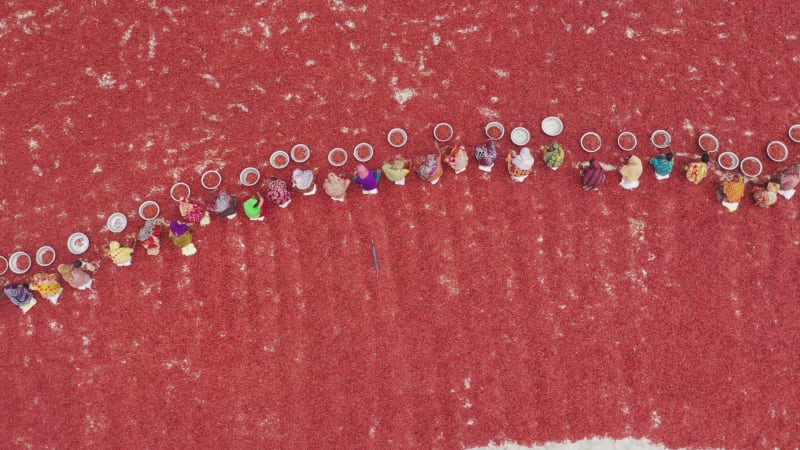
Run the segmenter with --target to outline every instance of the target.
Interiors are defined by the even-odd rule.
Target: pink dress
[[[275,204],[279,206],[283,205],[291,201],[291,194],[287,187],[287,183],[280,179],[273,179],[268,182],[266,197]]]

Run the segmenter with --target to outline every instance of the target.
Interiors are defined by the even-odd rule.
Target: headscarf
[[[488,140],[485,145],[476,147],[475,150],[475,156],[480,165],[486,166],[492,166],[497,158],[497,149],[493,140]]]
[[[172,221],[170,224],[170,229],[173,235],[177,237],[181,236],[182,235],[188,231],[189,229],[188,225],[182,223],[178,221]]]
[[[356,172],[359,178],[364,179],[368,177],[369,175],[369,170],[362,164],[358,164],[356,167]]]
[[[523,147],[518,155],[513,158],[512,162],[518,169],[523,170],[530,170],[534,162],[534,158],[531,153],[530,149],[527,147]]]
[[[230,209],[235,201],[231,195],[224,190],[220,190],[214,199],[214,211],[218,213],[222,213]]]
[[[140,230],[137,238],[140,241],[144,241],[150,238],[153,234],[155,230],[156,224],[155,220],[148,220]]]
[[[313,183],[314,172],[311,170],[294,169],[292,179],[293,177],[293,183],[296,188],[302,190],[309,189]]]
[[[636,156],[634,155],[629,158],[628,163],[621,167],[619,171],[623,178],[623,180],[628,182],[637,181],[640,177],[642,173],[643,169],[641,160]]]

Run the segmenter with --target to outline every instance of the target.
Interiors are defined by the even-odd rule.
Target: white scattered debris
[[[417,93],[416,89],[408,88],[403,89],[396,89],[394,92],[394,97],[397,102],[401,105],[405,104],[409,100],[414,97]]]
[[[498,68],[494,68],[493,70],[497,75],[498,77],[503,78],[508,78],[509,76],[509,72]]]
[[[213,86],[215,88],[220,88],[220,84],[213,75],[206,73],[207,74],[202,74],[201,77],[207,81],[209,85]]]
[[[628,27],[626,30],[626,37],[630,39],[632,39],[633,38],[635,34],[635,30],[632,28]]]
[[[104,73],[98,80],[98,83],[99,87],[106,89],[112,88],[116,83],[116,81],[111,74],[107,72],[108,73]]]

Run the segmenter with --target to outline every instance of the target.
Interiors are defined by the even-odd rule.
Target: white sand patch
[[[220,88],[220,84],[213,75],[212,75],[208,73],[200,75],[202,76],[200,77],[204,79],[208,82],[209,85],[214,87],[215,88]]]
[[[227,107],[229,109],[238,109],[243,112],[249,112],[249,108],[244,104],[240,103],[231,103],[233,104],[228,104]]]
[[[466,34],[478,32],[480,28],[476,25],[472,25],[474,26],[464,27],[466,28],[457,29],[456,32],[462,34]]]
[[[338,12],[356,12],[363,13],[367,11],[367,6],[363,5],[356,7],[348,6],[344,1],[340,0],[329,0],[328,3],[330,4],[331,10]]]
[[[103,170],[99,163],[98,163],[92,171],[92,173],[101,173]]]
[[[98,87],[105,89],[109,89],[113,87],[117,82],[109,72],[105,72],[98,80]]]
[[[683,129],[691,133],[694,133],[694,127],[693,125],[688,118],[686,120],[685,118],[683,125]]]
[[[137,26],[139,22],[137,21],[130,25],[130,26],[123,34],[120,41],[119,45],[122,46],[126,45],[130,39],[132,35],[133,29]]]
[[[304,21],[313,19],[316,16],[312,12],[303,12],[299,13],[297,21],[299,23]]]
[[[494,68],[493,70],[497,75],[498,77],[503,78],[508,78],[509,76],[509,72],[498,68]]]
[[[271,31],[269,26],[265,19],[260,19],[257,23],[262,30],[262,33],[265,38],[270,38],[271,36]]]
[[[479,107],[478,110],[479,114],[488,119],[495,119],[499,117],[499,114],[494,110],[488,107]]]
[[[15,13],[17,20],[22,20],[27,19],[36,15],[35,11],[29,10],[27,11],[19,11]]]
[[[28,140],[28,145],[30,150],[38,150],[40,147],[39,142],[35,139],[32,138]]]
[[[682,33],[682,30],[678,28],[665,28],[657,27],[652,30],[663,35],[674,34],[678,34]]]
[[[436,33],[433,33],[432,36],[432,41],[434,46],[438,46],[439,45],[441,41],[441,37]]]
[[[314,60],[307,60],[305,63],[306,66],[308,67],[316,65],[316,61]]]
[[[585,34],[592,34],[597,30],[594,27],[590,26],[585,29]]]
[[[661,418],[657,411],[652,411],[651,416],[652,425],[650,426],[653,428],[659,428],[662,422],[661,423]]]
[[[626,33],[625,33],[627,38],[631,39],[633,38],[635,34],[635,30],[629,27],[626,29]]]
[[[347,28],[354,29],[356,28],[356,26],[354,22],[350,20],[346,20],[348,21],[345,21],[345,25]]]
[[[653,443],[646,439],[636,439],[632,438],[616,439],[595,437],[590,439],[585,439],[577,441],[550,442],[532,446],[525,446],[511,442],[507,442],[498,444],[492,443],[485,447],[474,447],[469,450],[666,450],[667,448],[662,445]]]
[[[416,89],[408,88],[403,89],[395,89],[394,93],[394,97],[397,102],[401,105],[405,104],[409,100],[414,97],[417,93]]]
[[[43,173],[41,169],[38,165],[34,165],[32,168],[32,171],[38,176],[42,177],[43,175]]]
[[[157,41],[156,36],[154,32],[151,32],[150,35],[148,43],[148,55],[149,59],[154,59],[156,55],[156,51]]]
[[[59,332],[63,331],[63,325],[54,320],[50,320],[48,323],[49,328],[54,331]]]

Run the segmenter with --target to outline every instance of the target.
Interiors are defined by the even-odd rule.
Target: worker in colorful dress
[[[430,154],[416,158],[414,166],[414,171],[422,180],[434,185],[439,182],[443,173],[441,158],[441,154]]]
[[[172,221],[169,227],[170,231],[169,236],[175,246],[179,247],[183,256],[191,256],[197,253],[197,249],[193,242],[193,236],[188,224],[185,224],[178,221]]]
[[[160,253],[160,238],[161,228],[160,223],[156,220],[147,220],[137,235],[138,240],[146,250],[146,255],[155,256]]]
[[[513,149],[506,158],[508,167],[508,171],[513,182],[522,182],[529,176],[532,171],[532,167],[534,164],[534,158],[529,148],[527,147],[523,147],[518,155]]]
[[[701,156],[700,161],[693,161],[685,166],[686,177],[688,181],[692,182],[694,184],[698,184],[706,177],[708,173],[713,167],[710,157],[708,153],[705,153]]]
[[[249,220],[256,221],[263,221],[265,218],[263,212],[263,207],[264,199],[262,195],[257,191],[254,195],[243,203],[243,209],[246,216]]]
[[[547,146],[542,146],[541,149],[543,153],[543,161],[549,168],[553,170],[557,170],[563,163],[565,159],[565,153],[563,147],[557,142],[553,142]]]
[[[332,200],[340,202],[344,202],[346,197],[347,190],[352,181],[347,177],[333,173],[329,173],[323,184],[323,190],[329,195]]]
[[[314,180],[315,170],[313,169],[300,169],[298,168],[293,170],[292,179],[292,186],[295,191],[307,196],[315,194],[318,189]]]
[[[94,271],[94,267],[77,259],[72,265],[60,264],[58,267],[58,271],[64,280],[72,287],[79,290],[91,289],[93,279],[88,272]]]
[[[655,172],[655,177],[659,180],[663,180],[668,178],[672,172],[674,167],[674,162],[673,160],[674,156],[672,152],[669,152],[665,154],[660,154],[655,157],[650,159],[650,164],[653,168]]]
[[[756,205],[763,208],[768,208],[776,203],[778,199],[778,192],[780,189],[780,184],[775,182],[770,182],[765,185],[758,185],[754,186],[752,193]]]
[[[738,175],[732,179],[723,181],[717,193],[718,197],[721,201],[723,206],[730,212],[733,212],[737,210],[740,202],[745,195],[746,185],[746,181],[742,175]]]
[[[116,265],[119,267],[124,267],[132,265],[132,257],[134,249],[131,247],[123,246],[117,241],[112,241],[104,247],[106,256]]]
[[[386,178],[397,185],[405,185],[406,177],[410,172],[410,162],[401,156],[397,156],[393,161],[384,163],[381,167],[381,169]]]
[[[619,171],[622,177],[620,185],[627,190],[631,190],[636,189],[639,185],[639,180],[643,171],[643,166],[641,160],[635,154],[629,158],[627,163],[620,167]]]
[[[353,179],[355,183],[361,186],[363,194],[378,194],[378,185],[381,175],[381,170],[369,170],[362,164],[357,164]]]
[[[51,273],[41,272],[33,275],[28,285],[30,290],[38,292],[44,298],[50,301],[52,304],[57,305],[59,297],[63,291],[63,287],[59,281],[60,277],[58,273]]]
[[[788,200],[792,198],[796,192],[796,188],[800,182],[800,163],[796,163],[791,166],[782,170],[778,176],[778,181],[780,184],[779,194]]]
[[[212,205],[211,210],[216,213],[219,217],[223,217],[230,220],[235,218],[237,215],[237,198],[232,195],[222,188],[211,196]]]
[[[210,223],[211,219],[209,212],[203,202],[197,199],[184,197],[179,200],[179,210],[183,221],[187,223],[196,223],[206,227]]]
[[[33,294],[27,283],[11,284],[6,284],[3,280],[4,287],[3,289],[5,294],[13,304],[21,309],[24,314],[28,312],[37,302]]]
[[[602,185],[606,178],[605,169],[602,164],[594,159],[589,160],[591,161],[579,163],[576,168],[581,169],[582,185],[584,191],[599,191],[600,186]]]
[[[469,158],[466,149],[463,145],[455,145],[444,158],[447,165],[453,169],[456,174],[464,172],[468,168]]]
[[[282,179],[273,176],[267,183],[267,189],[266,198],[276,205],[282,208],[285,208],[292,202],[291,193],[287,186],[287,183]]]
[[[498,156],[498,149],[494,141],[490,139],[483,145],[475,147],[475,157],[479,165],[479,169],[486,172],[491,172],[492,169]]]

